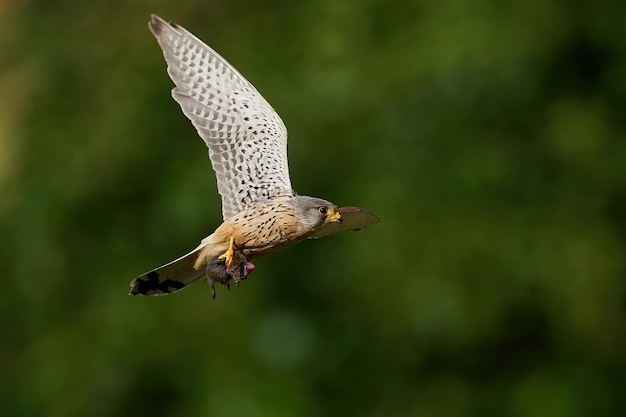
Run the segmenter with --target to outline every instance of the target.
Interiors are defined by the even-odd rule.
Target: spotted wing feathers
[[[218,190],[222,198],[223,219],[228,219],[250,204],[280,195],[293,194],[289,176],[287,156],[287,131],[280,117],[255,88],[235,69],[215,51],[182,27],[174,23],[168,23],[154,14],[148,25],[163,50],[168,67],[168,73],[176,86],[172,91],[173,96],[207,145],[211,162],[217,177]]]

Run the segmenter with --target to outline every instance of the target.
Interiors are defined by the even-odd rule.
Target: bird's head
[[[337,206],[330,202],[319,198],[304,196],[297,196],[295,205],[298,212],[298,216],[305,225],[308,228],[312,230],[328,223],[342,223],[342,218]]]

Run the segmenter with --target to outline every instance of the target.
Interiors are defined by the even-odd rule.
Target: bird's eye
[[[323,215],[325,215],[326,214],[328,209],[326,208],[328,207],[319,207],[318,210],[319,213]]]

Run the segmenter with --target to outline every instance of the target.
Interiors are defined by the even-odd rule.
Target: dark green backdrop
[[[319,1],[30,1],[0,1],[0,264],[2,268],[0,389],[2,416],[216,416],[220,417],[467,416],[616,416],[626,414],[626,141],[626,1],[325,0]],[[221,222],[220,202],[204,145],[169,94],[171,86],[160,49],[146,27],[151,12],[179,22],[219,51],[254,84],[281,115],[289,129],[292,182],[300,193],[324,197],[340,205],[366,206],[381,218],[380,224],[364,231],[302,244],[259,260],[251,279],[229,292],[220,289],[214,302],[204,282],[167,298],[136,298],[127,296],[130,279],[191,249]]]

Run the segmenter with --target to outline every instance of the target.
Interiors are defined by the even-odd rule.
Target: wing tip
[[[340,213],[363,213],[368,215],[371,217],[372,223],[370,224],[376,224],[380,222],[380,219],[374,214],[370,211],[366,209],[358,207],[350,206],[346,207],[340,207],[339,209]],[[361,230],[359,229],[354,229],[357,230]]]
[[[168,22],[163,19],[155,14],[151,14],[151,19],[148,23],[149,28],[154,35],[158,37],[164,33],[168,28],[176,30],[180,30],[181,28],[179,25],[173,22]]]

